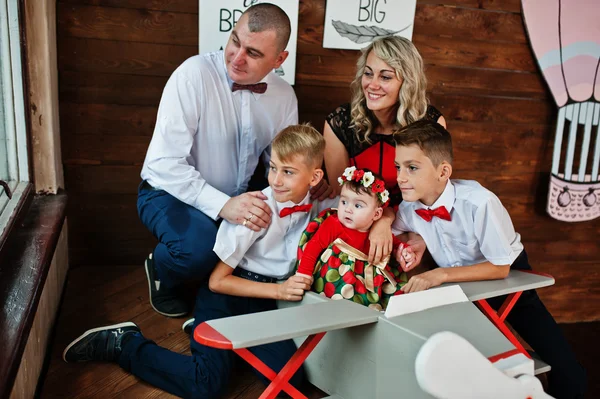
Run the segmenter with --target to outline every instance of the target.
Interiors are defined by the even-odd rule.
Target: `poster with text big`
[[[393,35],[401,36],[412,40],[416,4],[416,0],[327,0],[324,27],[323,47],[341,49],[361,49],[377,38]]]
[[[273,0],[269,1],[253,0],[199,0],[199,52],[202,53],[217,51],[225,48],[232,29],[245,10],[252,5],[260,3],[270,3],[275,4],[285,11],[290,19],[291,25],[291,33],[289,42],[286,50],[290,53],[285,62],[275,72],[289,83],[293,85],[295,81],[296,55],[296,51],[298,24],[298,14],[299,0]]]

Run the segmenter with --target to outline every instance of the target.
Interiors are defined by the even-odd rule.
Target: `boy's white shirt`
[[[496,195],[475,181],[449,179],[443,193],[430,208],[419,201],[411,202],[404,201],[400,204],[392,230],[395,235],[412,231],[421,235],[438,266],[445,267],[467,266],[487,261],[496,265],[512,264],[523,249],[519,234],[515,230],[508,213]],[[417,209],[434,209],[444,205],[453,219],[448,221],[435,217],[428,223],[415,213]]]
[[[270,225],[266,229],[256,232],[241,225],[235,225],[223,220],[219,228],[213,250],[222,261],[233,268],[239,267],[263,275],[280,279],[288,276],[292,273],[297,257],[297,251],[300,238],[308,223],[324,209],[337,206],[338,198],[322,200],[310,200],[310,193],[298,204],[289,201],[284,203],[276,202],[273,197],[271,188],[269,187],[262,191],[267,197],[266,202],[273,212]],[[296,212],[280,219],[279,214],[281,209],[297,205],[304,205],[310,203],[314,205],[309,212]]]

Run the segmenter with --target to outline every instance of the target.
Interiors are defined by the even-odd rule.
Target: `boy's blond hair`
[[[435,167],[438,167],[441,163],[445,161],[452,165],[453,159],[453,151],[451,135],[445,128],[435,121],[421,120],[397,130],[394,134],[394,139],[397,146],[407,146],[416,144],[431,161]]]
[[[281,161],[288,162],[297,155],[303,156],[308,166],[318,168],[322,166],[324,157],[325,141],[323,137],[317,130],[308,124],[290,125],[277,134],[272,143],[272,150],[278,157]]]

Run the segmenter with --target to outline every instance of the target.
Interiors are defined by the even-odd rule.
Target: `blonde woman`
[[[426,93],[427,82],[424,71],[422,58],[410,40],[401,37],[389,36],[375,41],[365,48],[357,62],[356,76],[351,85],[352,93],[352,102],[341,106],[327,116],[324,128],[324,137],[326,141],[325,164],[330,188],[324,183],[313,190],[312,196],[339,195],[340,187],[336,181],[346,167],[353,166],[359,169],[370,169],[382,176],[385,182],[385,188],[390,192],[391,206],[386,211],[385,217],[376,223],[370,234],[372,256],[375,261],[390,253],[393,244],[390,240],[390,226],[395,217],[394,210],[401,201],[401,193],[396,182],[396,171],[394,163],[395,145],[392,134],[397,129],[422,119],[434,120],[446,127],[445,119],[436,108],[428,104]]]

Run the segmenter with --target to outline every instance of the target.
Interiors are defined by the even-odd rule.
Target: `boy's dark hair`
[[[354,180],[348,181],[344,178],[342,187],[347,187],[351,190],[357,194],[361,194],[362,193],[367,194],[370,196],[375,197],[379,206],[383,206],[384,205],[377,193],[372,190],[373,184],[368,187],[364,186],[361,181],[356,181]],[[380,180],[384,181],[382,177],[378,174],[368,169],[365,168],[360,170],[362,170],[366,173],[371,172],[375,179],[374,181]]]
[[[421,120],[402,128],[393,133],[396,146],[407,146],[416,144],[432,162],[435,168],[445,161],[452,164],[453,160],[453,150],[451,136],[447,130],[437,122],[428,120]]]

